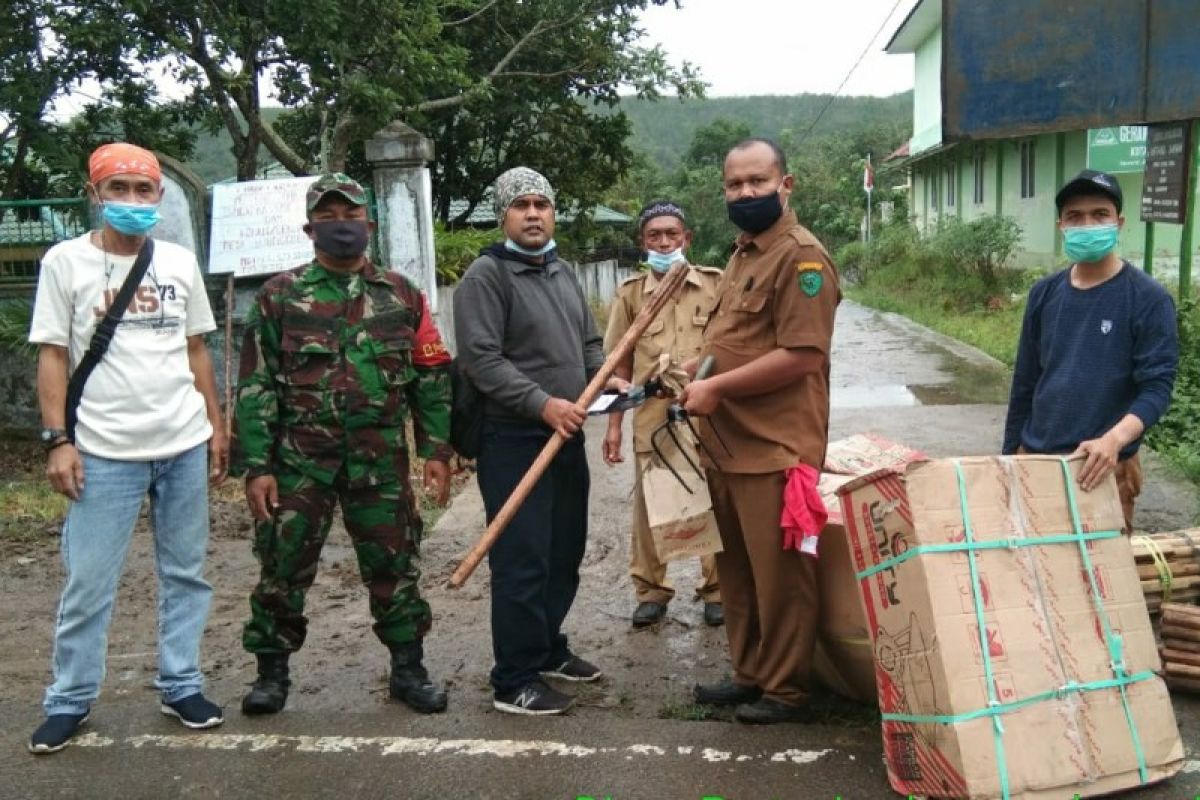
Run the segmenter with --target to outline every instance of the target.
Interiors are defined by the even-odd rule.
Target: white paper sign
[[[270,274],[293,268],[312,261],[313,245],[302,229],[306,221],[305,198],[307,188],[314,180],[312,176],[214,185],[213,192],[209,269],[210,273],[232,273],[238,277]]]

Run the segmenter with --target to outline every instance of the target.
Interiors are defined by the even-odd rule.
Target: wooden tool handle
[[[567,439],[555,431],[540,453],[484,533],[463,559],[448,580],[450,588],[460,588],[474,571],[527,498]],[[616,367],[632,352],[639,338],[681,287],[686,279],[689,267],[682,261],[676,263],[662,278],[655,290],[599,370],[578,399],[576,403],[586,409],[604,388]]]

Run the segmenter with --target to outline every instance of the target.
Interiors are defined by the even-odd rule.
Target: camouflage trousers
[[[308,619],[304,614],[305,596],[316,576],[320,553],[331,526],[335,505],[339,505],[356,554],[362,581],[368,587],[370,611],[375,621],[373,629],[380,640],[390,647],[421,639],[431,626],[430,605],[418,595],[418,549],[423,526],[409,484],[395,483],[349,489],[338,483],[330,486],[294,472],[284,471],[277,475],[280,507],[272,521],[256,523],[254,552],[261,565],[260,579],[250,598],[251,616],[243,631],[243,646],[251,653],[285,653],[299,650],[305,639]]]

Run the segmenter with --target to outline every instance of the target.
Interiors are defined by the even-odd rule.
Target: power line
[[[823,116],[862,62],[879,36],[883,31],[894,14],[904,0],[897,0],[854,64],[805,132],[797,144],[802,144],[812,132]]]

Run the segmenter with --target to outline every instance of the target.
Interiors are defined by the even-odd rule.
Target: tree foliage
[[[354,144],[397,118],[450,145],[438,168],[447,181],[476,180],[480,162],[488,159],[497,170],[528,154],[532,141],[556,135],[574,143],[580,172],[594,171],[601,182],[628,159],[628,152],[614,136],[627,133],[627,126],[601,111],[616,104],[618,87],[633,87],[638,96],[652,98],[668,87],[685,96],[703,88],[691,67],[672,68],[658,48],[641,48],[637,14],[647,6],[670,0],[409,0],[206,0],[79,0],[92,16],[128,30],[142,56],[168,65],[174,79],[190,89],[192,106],[229,134],[241,179],[254,176],[261,146],[294,174],[348,167]],[[263,112],[262,84],[265,80],[286,107],[300,111],[289,130],[278,130]],[[584,142],[597,135],[593,154]],[[545,127],[530,131],[539,118]]]
[[[114,138],[125,138],[151,146],[169,148],[172,153],[186,158],[192,138],[185,126],[181,108],[159,106],[155,82],[133,56],[126,30],[112,19],[96,15],[85,5],[37,0],[9,0],[5,22],[0,27],[0,198],[31,197],[79,190],[80,152],[70,148],[89,147]],[[80,101],[80,86],[85,82],[98,86],[102,95],[84,103],[78,119],[67,125],[52,118],[55,105],[71,94]]]
[[[819,136],[796,135],[788,130],[773,133],[754,130],[741,114],[737,120],[720,118],[695,130],[689,145],[678,147],[682,157],[676,169],[662,169],[648,155],[606,196],[609,204],[631,214],[646,201],[666,197],[682,204],[694,235],[691,258],[698,263],[724,265],[736,232],[727,219],[722,187],[722,164],[730,147],[750,135],[768,135],[783,147],[795,182],[790,203],[801,221],[832,251],[859,237],[859,229],[866,212],[867,198],[861,187],[866,154],[872,154],[877,161],[903,143],[909,134],[906,121],[868,115],[839,130],[823,130]],[[728,98],[695,103],[699,110],[713,104],[740,109],[756,102],[757,98],[742,98],[740,103]],[[903,194],[877,185],[873,200],[887,200],[903,204]],[[662,104],[663,116],[672,117],[677,113],[671,104]],[[778,105],[787,106],[792,98],[773,98]],[[858,105],[857,97],[832,104]]]

